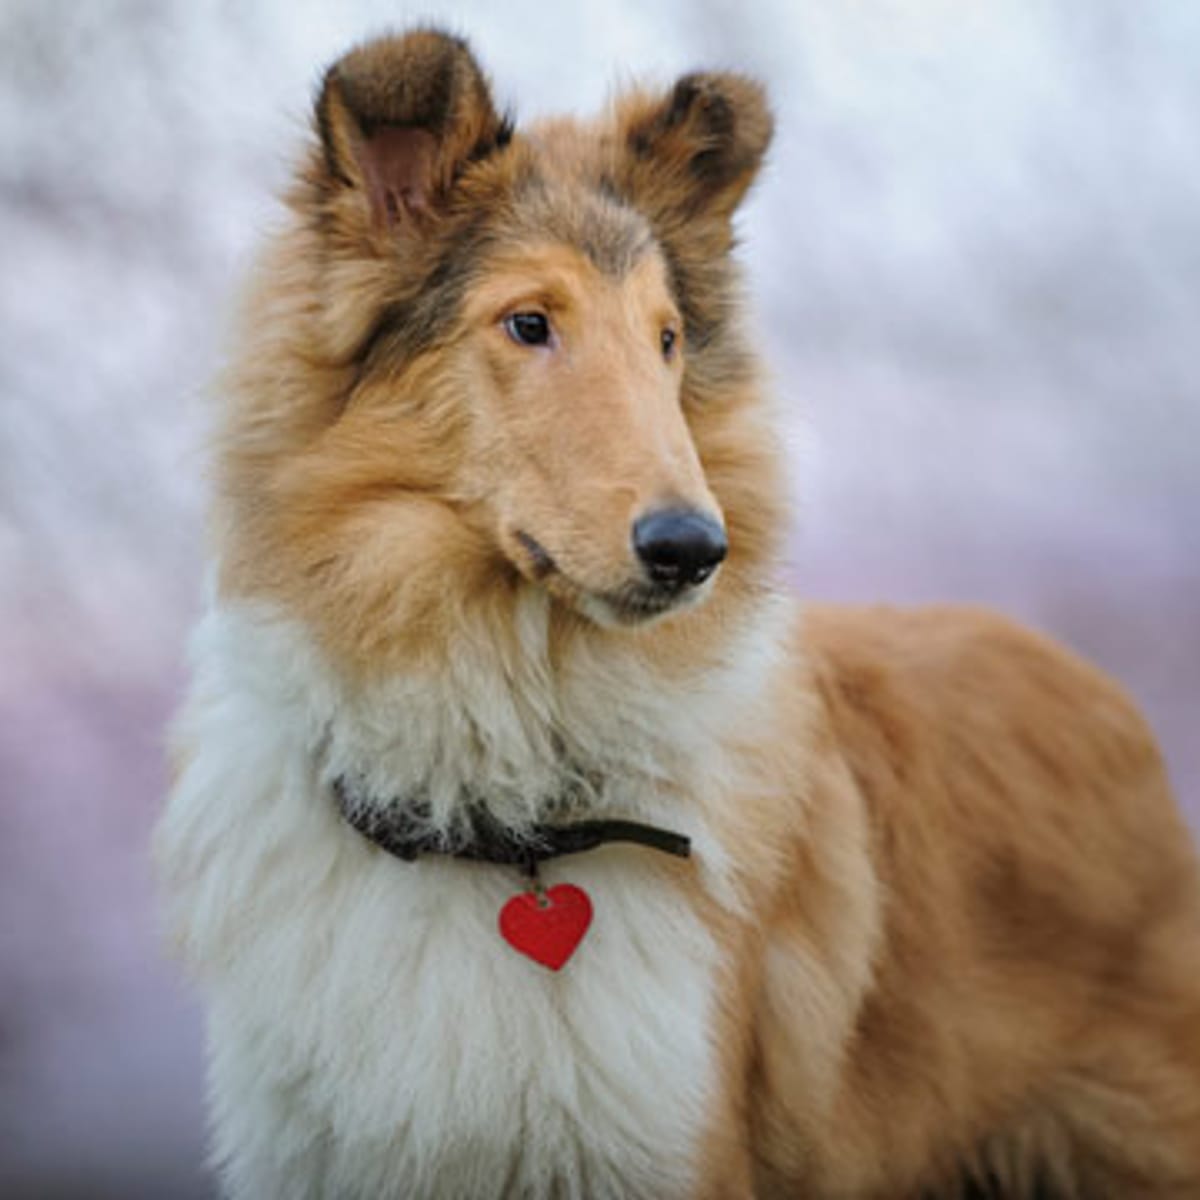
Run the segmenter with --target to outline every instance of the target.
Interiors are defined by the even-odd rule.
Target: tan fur
[[[721,664],[730,634],[776,586],[785,510],[779,457],[739,319],[730,221],[769,143],[771,121],[759,87],[737,76],[691,76],[666,95],[635,93],[594,125],[558,121],[508,137],[462,44],[425,32],[357,51],[331,71],[319,110],[323,134],[290,201],[296,219],[263,259],[230,383],[220,449],[216,531],[223,597],[266,600],[302,622],[350,687],[444,663],[468,612],[516,654],[516,606],[530,587],[551,593],[552,639],[562,655],[632,646],[665,683]],[[1195,853],[1170,797],[1152,737],[1114,684],[1058,647],[980,611],[813,610],[796,625],[764,724],[725,747],[745,783],[704,815],[733,859],[734,903],[714,893],[695,864],[629,866],[670,872],[716,936],[723,960],[715,1028],[721,1081],[702,1141],[699,1197],[951,1197],[969,1177],[996,1179],[1007,1197],[1033,1197],[1036,1179],[1078,1200],[1200,1197],[1200,908]],[[724,521],[731,549],[706,602],[653,623],[595,621],[587,597],[618,592],[636,573],[628,531],[638,514],[663,503],[687,503]],[[548,313],[561,346],[551,355],[514,344],[501,321],[526,308]],[[658,335],[667,327],[682,334],[677,356],[664,361]]]

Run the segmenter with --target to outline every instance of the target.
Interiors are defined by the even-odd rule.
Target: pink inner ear
[[[384,227],[394,223],[405,213],[416,213],[427,209],[435,181],[435,170],[438,141],[428,130],[412,127],[386,125],[380,127],[367,138],[361,152],[361,162],[370,202],[372,217],[378,226]]]

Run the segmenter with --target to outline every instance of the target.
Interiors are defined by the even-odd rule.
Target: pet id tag
[[[545,889],[535,881],[534,888],[514,896],[506,902],[500,911],[498,921],[500,934],[514,949],[553,971],[561,969],[569,959],[587,932],[593,916],[592,904],[586,892],[572,884],[560,884]]]

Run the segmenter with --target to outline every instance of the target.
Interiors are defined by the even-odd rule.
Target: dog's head
[[[254,497],[234,518],[262,535],[241,538],[240,573],[288,590],[302,607],[319,604],[381,644],[401,621],[410,635],[466,595],[485,596],[533,584],[598,626],[628,626],[692,606],[715,588],[722,562],[759,554],[774,510],[763,430],[742,421],[754,395],[753,367],[736,326],[731,220],[770,142],[771,120],[759,85],[735,75],[687,75],[663,94],[631,93],[594,125],[559,120],[517,131],[495,108],[485,78],[463,42],[438,32],[420,31],[368,43],[327,71],[315,110],[320,144],[292,198],[304,226],[269,263],[249,319],[264,326],[242,358],[226,452],[227,497]]]

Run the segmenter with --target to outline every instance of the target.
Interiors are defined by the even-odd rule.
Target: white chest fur
[[[411,690],[400,696],[404,721],[338,720],[341,703],[294,629],[260,615],[213,612],[198,632],[193,696],[178,731],[185,766],[158,835],[175,927],[208,992],[215,1147],[231,1191],[239,1197],[665,1197],[686,1194],[715,1080],[711,1023],[717,955],[709,934],[651,850],[612,846],[544,868],[547,883],[568,879],[590,892],[595,908],[593,927],[565,970],[556,975],[519,956],[496,933],[497,910],[522,884],[504,868],[436,859],[402,864],[364,841],[338,818],[327,787],[332,773],[381,771],[401,784],[419,761],[427,788],[454,760],[452,737],[435,729]],[[625,708],[601,693],[590,713],[556,715],[556,740],[591,736],[602,762],[607,738],[622,740],[636,769],[607,788],[605,802],[693,836],[704,872],[718,881],[723,857],[698,812],[653,783],[657,743],[674,741],[701,788],[704,765],[687,741],[706,737],[703,697],[674,733],[668,704],[650,726],[635,694]],[[514,780],[510,803],[521,804],[519,782],[548,770],[540,725],[494,699],[503,691],[482,678],[449,725],[470,734],[458,747],[459,774],[472,786],[483,779]],[[471,702],[497,709],[488,737]],[[741,664],[766,661],[742,648]]]

